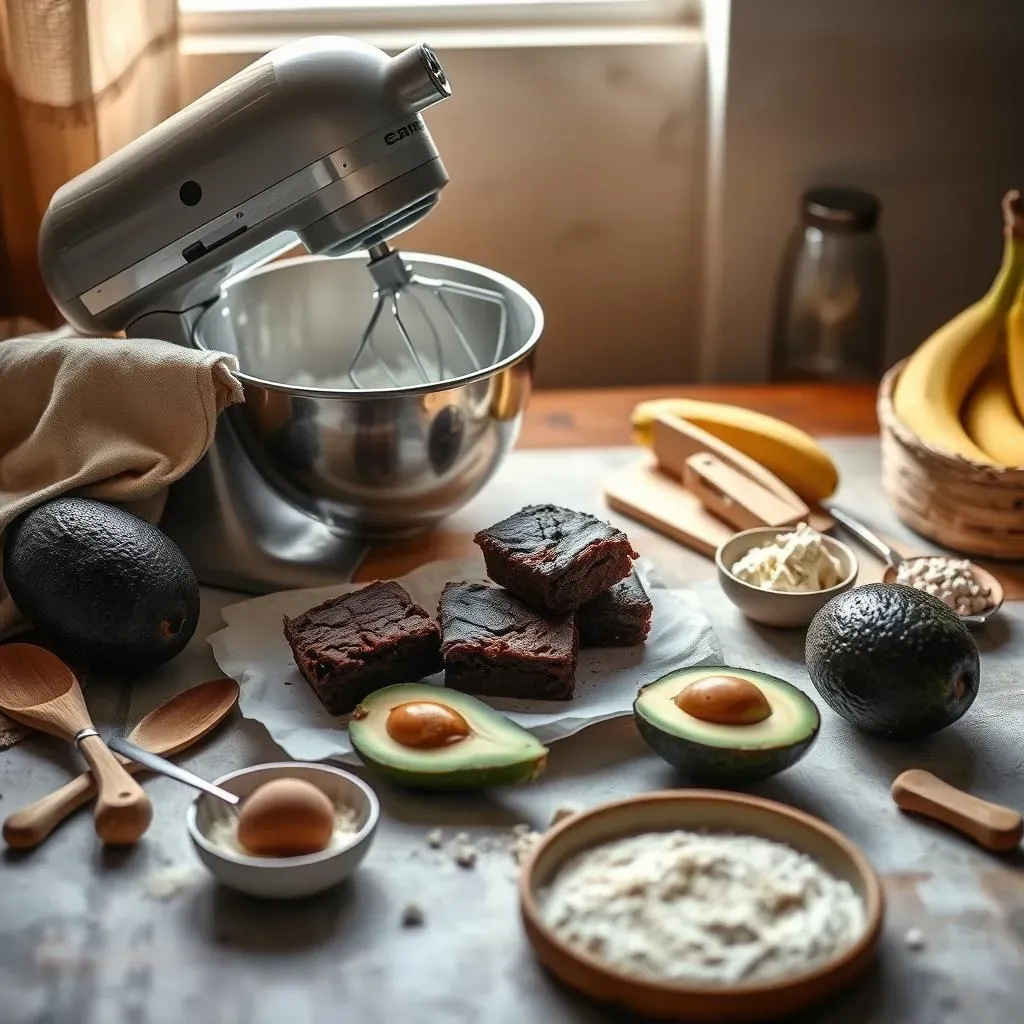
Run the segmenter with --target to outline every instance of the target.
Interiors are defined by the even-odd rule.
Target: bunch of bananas
[[[1003,260],[998,275],[984,296],[937,330],[909,358],[898,379],[893,394],[893,407],[898,418],[922,441],[935,448],[985,466],[1024,467],[1024,202],[1018,192],[1011,190],[1003,199],[1005,234]]]

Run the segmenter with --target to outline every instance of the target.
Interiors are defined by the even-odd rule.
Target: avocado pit
[[[698,680],[683,688],[673,701],[680,710],[702,721],[723,725],[752,725],[766,720],[772,713],[771,705],[763,693],[754,683],[740,677],[727,675],[713,675]]]
[[[432,749],[451,745],[465,739],[471,732],[469,724],[461,714],[446,705],[431,701],[410,701],[392,706],[387,717],[386,730],[391,739],[404,746],[416,749]]]

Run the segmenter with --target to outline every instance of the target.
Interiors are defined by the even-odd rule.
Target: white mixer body
[[[222,282],[301,241],[311,253],[341,254],[371,246],[411,226],[434,205],[448,178],[420,111],[452,93],[441,66],[429,48],[420,44],[392,58],[377,48],[343,37],[325,36],[301,40],[276,49],[144,135],[59,189],[51,200],[40,230],[39,255],[44,280],[65,319],[83,333],[126,331],[150,310],[181,312],[216,298]]]
[[[428,527],[469,499],[489,479],[514,442],[530,387],[533,353],[544,319],[534,298],[514,282],[472,265],[420,256],[409,269],[385,243],[431,210],[449,179],[420,112],[452,93],[441,66],[428,46],[414,46],[392,58],[377,48],[344,37],[317,37],[282,46],[56,192],[40,227],[39,256],[44,279],[64,318],[82,333],[115,333],[225,350],[237,355],[247,404],[224,414],[209,453],[172,488],[161,528],[179,544],[202,583],[257,592],[326,584],[349,578],[373,538],[400,536]],[[302,385],[303,374],[342,375],[363,351],[378,362],[414,350],[403,319],[394,318],[403,343],[398,349],[362,330],[374,269],[388,268],[404,279],[416,268],[426,275],[418,290],[444,307],[432,374],[400,387],[401,376],[389,369],[382,386],[371,370],[347,373],[350,387]],[[462,362],[440,359],[446,331],[457,336]],[[299,241],[312,255],[263,266]],[[365,267],[361,250],[388,255]],[[398,294],[386,293],[397,311]]]

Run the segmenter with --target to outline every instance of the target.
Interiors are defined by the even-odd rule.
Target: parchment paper
[[[259,721],[290,757],[300,760],[335,760],[358,764],[345,727],[347,718],[330,716],[296,666],[282,632],[283,616],[291,617],[331,597],[357,589],[362,585],[350,583],[321,588],[280,592],[224,607],[223,614],[227,626],[208,638],[221,670],[240,684],[240,710],[245,717]],[[578,659],[576,696],[568,703],[481,698],[547,743],[562,739],[600,721],[630,713],[638,687],[678,667],[721,662],[720,646],[695,592],[662,588],[649,565],[640,561],[636,569],[647,586],[654,606],[652,629],[646,645],[630,648],[581,650]],[[432,562],[398,579],[420,605],[434,612],[444,583],[455,580],[485,581],[482,560]],[[424,681],[443,686],[443,672]]]

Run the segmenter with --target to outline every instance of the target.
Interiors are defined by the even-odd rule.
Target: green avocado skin
[[[432,791],[465,791],[512,786],[532,781],[546,769],[548,750],[527,731],[472,695],[423,683],[392,684],[368,695],[355,710],[348,726],[349,738],[357,754],[371,770],[405,788]],[[389,735],[387,725],[390,712],[396,707],[415,701],[439,703],[460,714],[470,727],[470,736],[450,746],[419,751],[402,747]]]
[[[468,791],[517,785],[529,782],[541,774],[546,764],[546,755],[534,761],[484,768],[460,768],[445,772],[410,771],[400,769],[375,759],[371,752],[360,746],[353,740],[353,746],[361,759],[377,773],[404,788],[431,791]]]
[[[980,657],[971,634],[957,614],[936,598],[915,588],[892,584],[869,584],[832,598],[816,615],[806,637],[805,656],[810,678],[824,702],[851,724],[866,733],[896,739],[911,739],[929,735],[954,723],[968,710],[977,695],[980,679]]]
[[[78,497],[63,497],[39,505],[12,522],[4,533],[3,577],[16,607],[57,652],[97,668],[145,670],[168,661],[185,646],[199,625],[200,595],[195,573],[176,545],[152,525],[114,505]]]
[[[650,722],[641,714],[635,711],[634,718],[639,734],[653,751],[693,782],[713,784],[722,783],[745,783],[767,778],[789,768],[805,755],[818,736],[817,728],[803,740],[785,746],[755,750],[717,748],[689,741],[680,736],[667,733]]]

